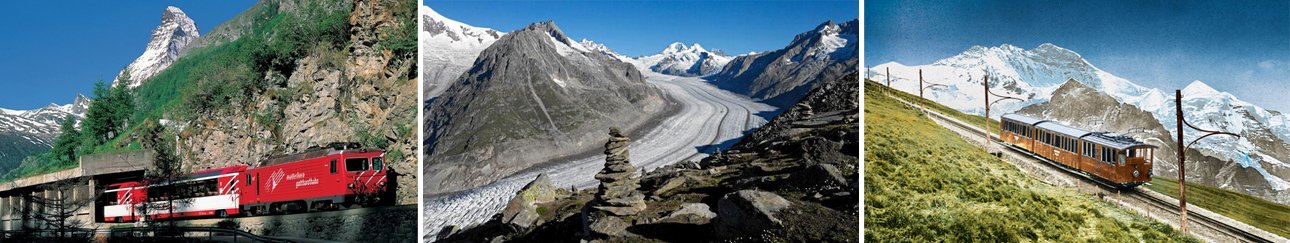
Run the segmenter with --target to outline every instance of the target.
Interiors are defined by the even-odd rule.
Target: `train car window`
[[[246,174],[246,185],[252,185],[252,175],[250,174]]]
[[[119,191],[113,191],[115,192],[110,192],[104,193],[103,197],[102,195],[102,200],[106,201],[108,205],[117,205],[118,203],[118,196]]]
[[[383,169],[384,167],[383,161],[383,157],[373,157],[372,160],[372,171],[379,171]]]
[[[353,171],[363,171],[368,169],[368,158],[346,158],[345,161],[346,167],[346,171],[352,172]]]
[[[331,161],[330,159],[329,169],[330,167],[330,172],[331,174],[335,174],[337,172],[336,165],[336,161],[337,160],[333,159]]]

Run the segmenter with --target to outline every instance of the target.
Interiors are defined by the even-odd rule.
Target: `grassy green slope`
[[[1188,183],[1188,204],[1197,206],[1281,236],[1290,238],[1290,206],[1279,204],[1241,193],[1235,192],[1200,184]],[[1176,198],[1178,194],[1178,181],[1170,178],[1155,177],[1146,187],[1154,191]]]
[[[1091,196],[1070,189],[1055,187],[1029,177],[1011,165],[969,144],[957,135],[939,126],[911,108],[881,94],[876,83],[865,82],[865,107],[865,239],[871,241],[908,241],[913,242],[936,241],[960,242],[964,241],[1011,242],[1026,240],[1132,242],[1140,241],[1159,242],[1196,241],[1175,231],[1169,226],[1114,207]]]

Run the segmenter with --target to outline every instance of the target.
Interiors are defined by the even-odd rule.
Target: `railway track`
[[[1080,191],[1088,190],[1101,196],[1105,201],[1107,195],[1115,195],[1112,202],[1123,208],[1132,209],[1150,218],[1178,227],[1178,201],[1171,197],[1140,187],[1121,190],[1095,179],[1089,174],[1074,170],[1055,162],[1005,143],[987,135],[985,130],[954,118],[898,98],[892,97],[908,106],[919,110],[944,126],[949,123],[952,127],[946,127],[970,140],[969,136],[989,139],[975,139],[979,144],[990,152],[1002,157],[1004,155],[1033,163],[1042,161],[1046,168],[1037,168],[1021,169],[1032,174],[1045,174],[1038,179],[1051,184],[1068,187],[1090,182],[1096,186],[1091,188],[1079,186]],[[1193,205],[1188,208],[1188,219],[1189,231],[1192,235],[1210,242],[1290,242],[1285,238],[1225,217]],[[1053,177],[1058,174],[1075,179],[1074,183]],[[998,151],[991,151],[991,145],[998,148]],[[1127,196],[1130,201],[1125,201],[1123,196]],[[1056,179],[1055,183],[1047,179]]]

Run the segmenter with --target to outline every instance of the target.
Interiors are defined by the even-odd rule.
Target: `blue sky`
[[[576,40],[585,38],[604,44],[619,53],[633,57],[658,53],[671,43],[679,41],[689,44],[697,42],[707,49],[718,49],[733,54],[779,49],[787,45],[796,34],[808,31],[828,20],[843,22],[858,18],[858,2],[853,0],[835,1],[604,1],[600,2],[580,1],[442,1],[426,0],[425,4],[446,17],[471,25],[509,32],[535,22],[551,19],[568,35]]]
[[[51,103],[70,103],[79,92],[90,96],[95,81],[110,82],[120,70],[140,55],[146,47],[153,29],[160,24],[161,15],[167,6],[177,6],[193,19],[202,35],[254,4],[251,0],[217,1],[88,1],[71,4],[59,1],[14,1],[5,3],[6,14],[0,15],[0,29],[6,33],[0,42],[0,87],[0,108],[19,109],[39,108]]]
[[[1142,85],[1169,91],[1183,88],[1193,80],[1200,80],[1221,91],[1233,93],[1242,99],[1270,109],[1290,112],[1290,101],[1284,95],[1290,93],[1290,38],[1290,2],[1282,1],[920,1],[869,1],[865,7],[865,64],[872,65],[893,61],[909,65],[921,65],[958,54],[974,45],[995,46],[1007,43],[1026,49],[1034,48],[1043,43],[1052,43],[1077,52],[1099,68]]]

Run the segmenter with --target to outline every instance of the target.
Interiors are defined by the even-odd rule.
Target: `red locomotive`
[[[1006,114],[1001,117],[999,139],[1011,145],[1025,150],[1061,165],[1090,175],[1095,179],[1119,188],[1131,188],[1147,182],[1151,180],[1154,152],[1156,146],[1143,143],[1126,136],[1120,136],[1102,132],[1091,132],[1067,126],[1051,121],[1038,119],[1016,114]]]
[[[265,160],[255,167],[240,165],[199,171],[172,179],[152,181],[131,181],[112,184],[106,187],[103,200],[107,204],[102,207],[104,222],[128,222],[146,218],[160,219],[173,218],[288,213],[337,209],[357,205],[370,205],[393,202],[388,198],[390,190],[388,172],[381,150],[360,148],[354,144],[334,144],[324,148],[315,148],[302,153]]]

